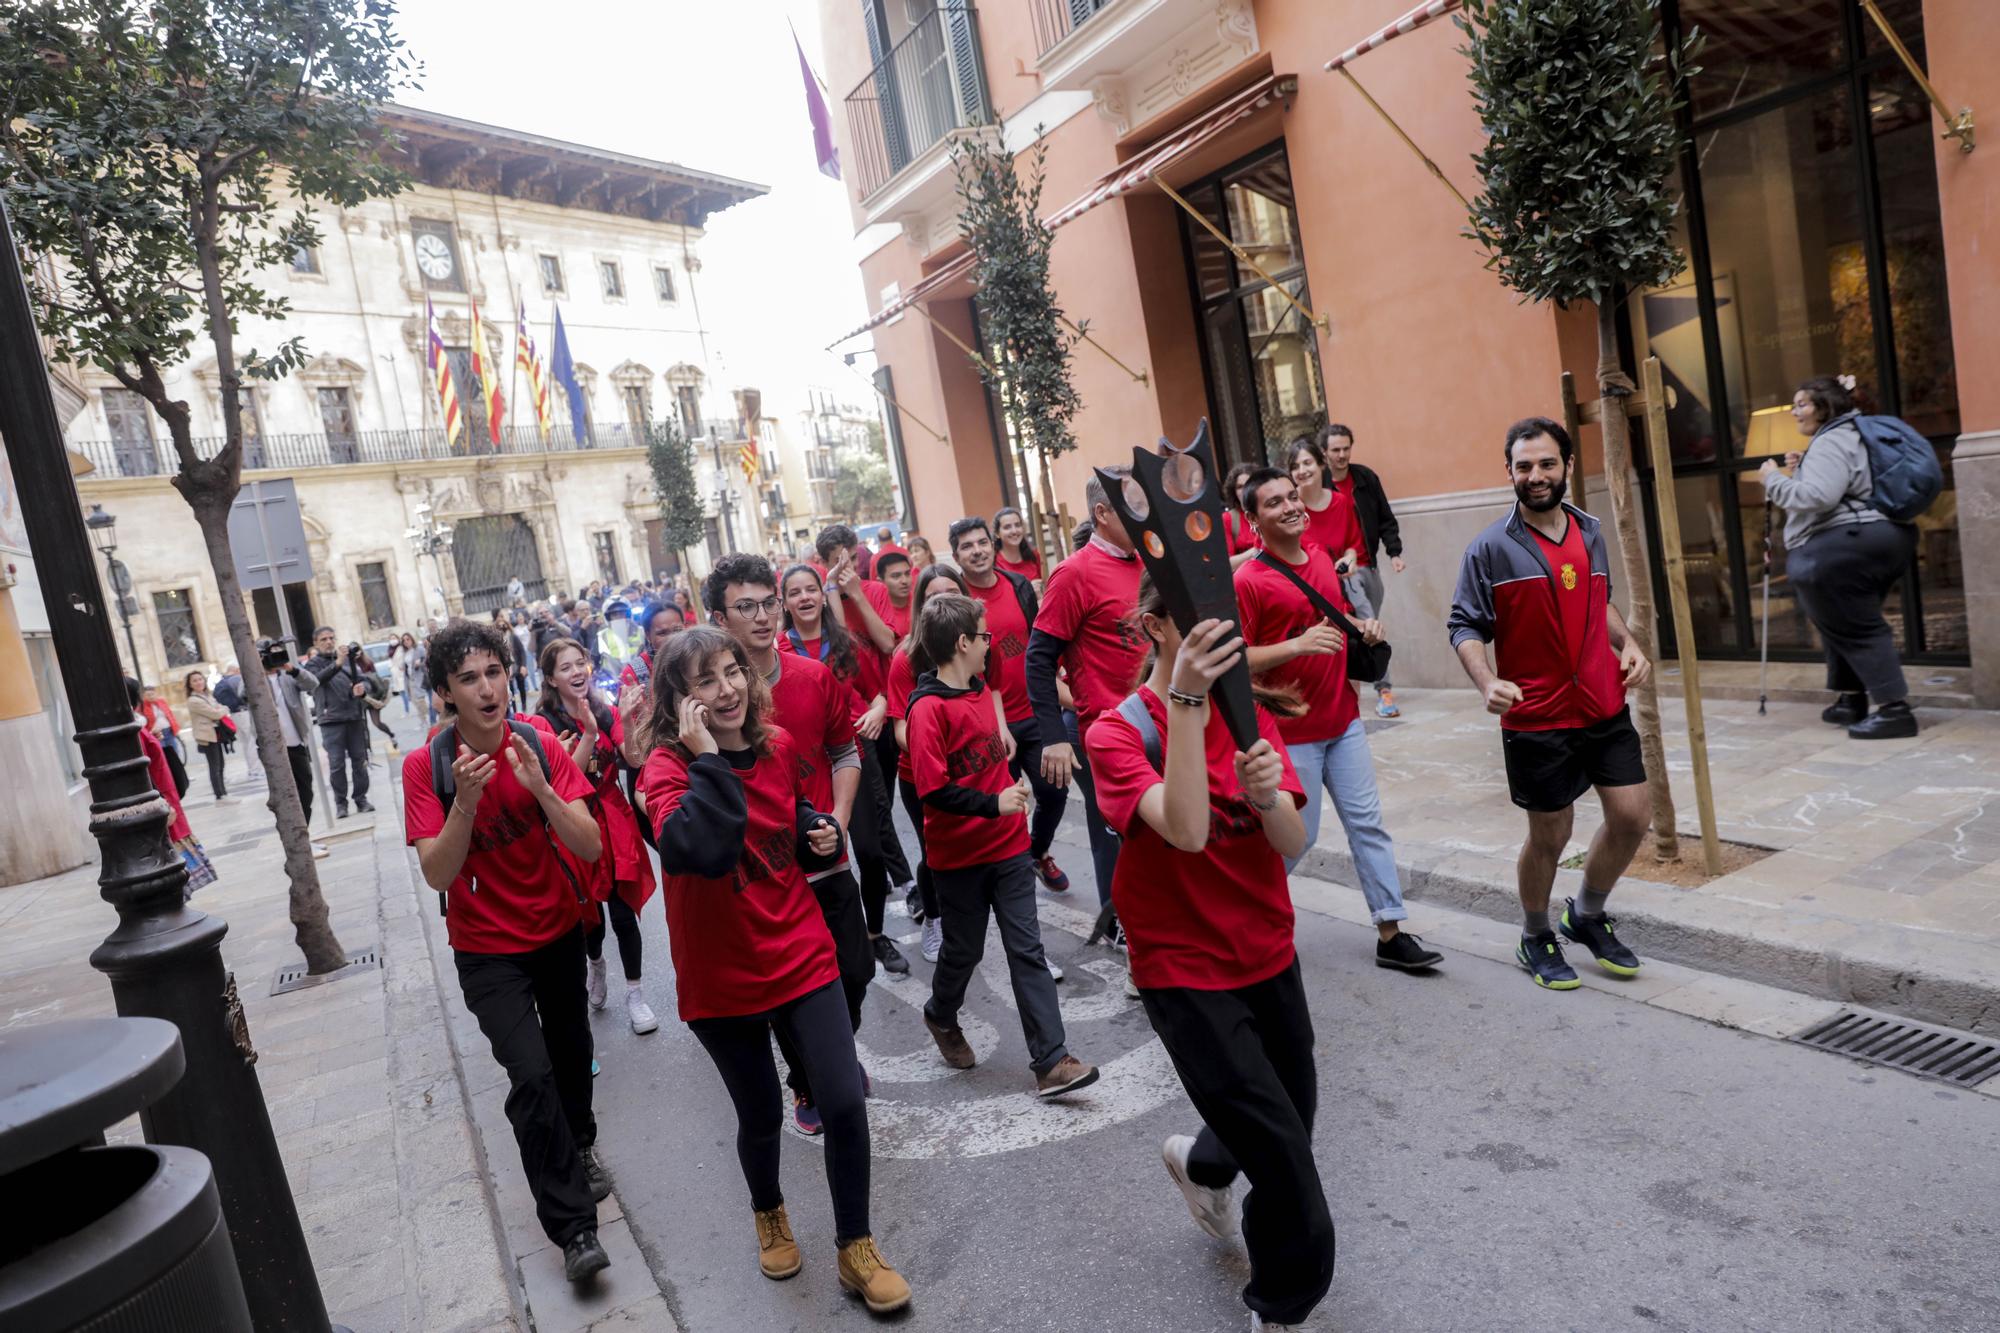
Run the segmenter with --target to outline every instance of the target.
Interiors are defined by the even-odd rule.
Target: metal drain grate
[[[304,962],[288,965],[278,970],[273,980],[271,995],[277,995],[325,984],[377,968],[380,963],[378,952],[374,947],[349,953],[345,966],[334,971],[316,976],[310,975]]]
[[[1960,1086],[1970,1088],[2000,1073],[2000,1045],[1951,1030],[1845,1009],[1837,1015],[1790,1037],[1790,1041]]]

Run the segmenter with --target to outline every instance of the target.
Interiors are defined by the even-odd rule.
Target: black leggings
[[[845,869],[810,881],[835,946],[841,989],[847,1006],[851,1035],[861,1027],[863,1002],[876,967],[866,931],[859,891],[852,875]],[[786,1081],[789,1088],[806,1101],[816,1104],[810,1061],[803,1060],[783,1028],[777,1028],[775,1034],[788,1070]]]
[[[899,794],[905,810],[916,832],[919,850],[919,862],[915,876],[923,911],[927,920],[939,918],[940,911],[934,884],[924,851],[923,826],[923,805],[914,783],[899,776],[898,781]]]
[[[867,933],[871,937],[882,934],[886,901],[892,873],[884,843],[885,835],[891,846],[895,843],[892,809],[874,744],[862,738],[857,744],[861,760],[861,779],[851,817],[851,835]]]
[[[205,757],[214,797],[219,800],[227,795],[224,776],[225,749],[219,741],[208,743],[198,743],[197,747]]]
[[[642,976],[643,943],[636,913],[615,890],[608,902],[610,926],[617,939],[618,951],[627,982],[638,982]],[[606,904],[600,904],[595,922],[587,927],[585,939],[587,955],[591,960],[602,959],[606,927]]]
[[[374,729],[389,737],[393,745],[396,736],[393,731],[383,720],[380,710],[370,707],[366,709],[368,720]]]
[[[688,1026],[714,1062],[735,1107],[738,1122],[737,1151],[755,1210],[764,1211],[780,1206],[780,1137],[783,1121],[778,1077],[768,1033],[773,1028],[803,1056],[813,1081],[825,1129],[827,1174],[840,1246],[869,1234],[870,1138],[858,1060],[839,981],[833,981],[771,1011],[743,1016],[692,1020]]]

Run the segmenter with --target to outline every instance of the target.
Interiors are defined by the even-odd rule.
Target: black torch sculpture
[[[1241,625],[1223,522],[1223,498],[1207,421],[1203,418],[1190,445],[1181,450],[1162,436],[1157,453],[1135,445],[1129,476],[1095,470],[1108,501],[1122,521],[1156,587],[1161,591],[1172,619],[1184,637],[1199,621],[1214,618]],[[1211,694],[1239,749],[1248,750],[1260,737],[1246,657],[1239,657],[1237,663],[1214,683]]]

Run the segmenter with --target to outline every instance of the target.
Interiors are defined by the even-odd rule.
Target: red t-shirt
[[[815,810],[830,814],[834,807],[829,750],[853,744],[855,735],[850,701],[853,693],[824,664],[792,652],[780,655],[780,678],[771,688],[773,722],[791,734],[800,771],[802,789]]]
[[[1343,735],[1358,716],[1358,699],[1346,674],[1347,646],[1335,653],[1303,655],[1261,674],[1269,683],[1294,689],[1308,706],[1303,716],[1279,719],[1277,726],[1287,745],[1329,740]],[[1267,566],[1263,554],[1240,565],[1233,576],[1246,645],[1267,646],[1289,639],[1325,618],[1308,597],[1280,572]],[[1330,554],[1320,547],[1306,546],[1307,563],[1292,568],[1343,613],[1352,614]]]
[[[516,954],[542,947],[576,927],[582,916],[577,891],[585,876],[559,862],[556,840],[535,798],[516,780],[507,757],[497,754],[494,773],[481,794],[467,856],[447,895],[446,916],[449,942],[455,951],[485,954]],[[449,813],[440,804],[432,784],[429,745],[413,749],[403,760],[404,816],[408,844],[439,836]],[[594,789],[544,720],[531,716],[525,723],[540,732],[554,793],[565,802],[589,799]]]
[[[1358,517],[1358,508],[1355,498],[1355,480],[1351,470],[1347,475],[1334,484],[1333,489],[1346,503],[1350,513],[1354,516],[1354,530],[1355,538],[1353,545],[1356,552],[1356,567],[1366,567],[1369,563],[1365,531],[1361,528]],[[1334,551],[1336,558],[1340,552]]]
[[[912,600],[899,607],[894,605],[887,587],[879,582],[871,581],[863,584],[863,594],[882,621],[895,635],[899,642],[908,635],[914,611]],[[850,630],[859,628],[851,625]]]
[[[1307,507],[1307,526],[1302,541],[1307,547],[1319,546],[1326,550],[1332,560],[1338,561],[1343,552],[1351,548],[1361,553],[1365,546],[1365,539],[1352,503],[1337,488],[1329,491],[1329,504],[1319,512]]]
[[[1225,510],[1224,523],[1229,554],[1233,556],[1244,552],[1257,550],[1260,544],[1255,526],[1237,510]]]
[[[1585,635],[1593,596],[1603,596],[1593,586],[1588,552],[1580,524],[1571,518],[1561,543],[1552,541],[1532,525],[1522,524],[1534,536],[1555,577],[1555,595],[1563,634],[1565,659],[1572,663],[1580,662],[1583,656]]]
[[[889,720],[907,720],[909,698],[916,685],[916,675],[906,649],[898,646],[889,663],[885,689],[886,715]],[[988,688],[1001,690],[1004,703],[1007,674],[998,655],[989,651],[988,670],[984,675]],[[900,749],[898,757],[898,776],[904,779],[914,781],[909,747],[905,746]]]
[[[881,692],[879,659],[859,637],[854,640],[855,668],[844,674],[835,669],[828,644],[824,636],[808,638],[793,631],[783,631],[776,637],[779,651],[790,655],[807,657],[826,665],[847,688],[852,697],[850,709],[851,719],[857,724],[876,694]]]
[[[1101,712],[1114,708],[1132,689],[1151,644],[1136,622],[1137,590],[1143,570],[1137,557],[1117,558],[1092,541],[1056,567],[1049,577],[1035,627],[1069,643],[1062,655],[1081,731]]]
[[[966,580],[967,592],[985,607],[987,631],[992,635],[988,654],[990,670],[1000,691],[1009,724],[1033,718],[1033,708],[1026,689],[1025,656],[1030,629],[1014,586],[1009,579],[997,575],[991,587],[981,588]]]
[[[1009,559],[1002,551],[996,550],[995,561],[997,568],[1018,574],[1031,580],[1038,580],[1042,578],[1042,562],[1039,552],[1035,553],[1029,558],[1017,561]]]
[[[638,816],[627,797],[621,779],[625,731],[621,715],[613,707],[609,732],[599,730],[596,745],[597,772],[594,780],[586,768],[583,775],[595,788],[589,803],[602,837],[599,859],[590,865],[573,865],[593,901],[607,901],[615,890],[636,913],[656,890],[655,877],[639,831]],[[573,718],[557,731],[565,745],[578,728]]]
[[[834,980],[839,975],[832,940],[819,906],[796,861],[797,801],[802,794],[796,748],[782,729],[772,728],[767,751],[747,770],[730,770],[743,786],[748,809],[742,854],[730,877],[710,879],[667,871],[665,898],[680,1017],[684,1020],[763,1013]],[[687,792],[689,761],[663,747],[651,754],[638,781],[657,829],[680,805]]]
[[[1294,916],[1283,859],[1265,837],[1260,815],[1244,798],[1234,770],[1235,743],[1219,709],[1212,709],[1204,732],[1211,819],[1208,841],[1199,855],[1173,849],[1137,812],[1144,793],[1164,779],[1147,758],[1139,731],[1116,711],[1103,717],[1087,732],[1086,747],[1100,811],[1109,825],[1124,836],[1112,885],[1113,904],[1128,941],[1133,981],[1143,988],[1233,989],[1266,980],[1289,966],[1294,956]],[[1258,708],[1259,732],[1274,745],[1285,765],[1281,789],[1302,806],[1305,798],[1272,715]],[[1168,722],[1166,705],[1146,687],[1139,690],[1165,745]]]
[[[1005,748],[987,688],[975,677],[972,689],[957,695],[925,695],[912,702],[907,726],[915,784],[920,795],[936,791],[949,784],[996,796],[1012,785]],[[957,815],[926,805],[924,809],[924,858],[933,869],[947,870],[995,863],[1029,850],[1026,815],[1005,815],[994,818]]]

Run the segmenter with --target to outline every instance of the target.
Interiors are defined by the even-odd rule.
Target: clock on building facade
[[[426,285],[453,290],[464,290],[452,227],[447,223],[413,220],[411,226],[416,261]]]

